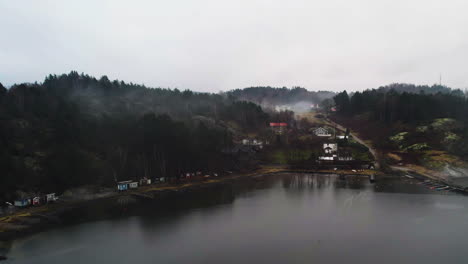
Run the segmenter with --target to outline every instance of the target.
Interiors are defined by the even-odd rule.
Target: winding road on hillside
[[[357,134],[350,131],[350,135],[352,136],[354,140],[361,144],[365,146],[369,149],[369,151],[373,156],[375,160],[375,163],[376,169],[380,168],[380,164],[377,157],[377,152],[375,148],[368,142],[365,141],[357,136]],[[346,128],[339,124],[329,119],[326,119],[328,123],[332,126],[337,127],[335,128],[344,132],[346,131]]]
[[[400,166],[394,165],[389,165],[389,168],[395,171],[406,173],[411,173],[423,176],[436,181],[441,182],[447,185],[460,189],[464,189],[468,188],[468,177],[450,177],[446,170],[442,171],[438,171],[430,169],[420,165],[414,164],[405,164]],[[371,144],[358,137],[355,133],[350,132],[350,135],[359,143],[367,147],[372,155],[376,161],[375,165],[376,169],[380,168],[381,166],[378,161],[377,156],[377,152],[375,148],[373,148]],[[339,124],[331,120],[327,119],[325,120],[330,124],[328,125],[335,126],[339,130],[346,131],[346,128]]]

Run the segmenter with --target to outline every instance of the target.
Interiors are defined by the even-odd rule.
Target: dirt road
[[[376,169],[380,168],[380,165],[378,160],[377,153],[376,149],[368,142],[358,137],[356,133],[353,133],[351,130],[350,135],[352,136],[354,140],[368,148],[370,153],[372,154],[374,158],[376,163],[375,162]],[[344,132],[346,131],[346,128],[345,128],[339,124],[331,120],[327,119],[327,122],[332,126],[337,127],[335,128]]]

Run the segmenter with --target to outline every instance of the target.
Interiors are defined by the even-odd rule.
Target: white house
[[[313,132],[316,136],[323,137],[330,137],[332,136],[328,130],[328,129],[321,127],[318,128],[313,130]]]
[[[257,146],[261,147],[263,146],[263,142],[262,140],[254,139],[243,139],[242,142],[243,145]]]
[[[338,148],[338,144],[334,143],[324,143],[323,146],[324,152],[327,154],[332,154],[337,152]]]
[[[140,178],[139,184],[140,186],[145,185],[150,185],[151,183],[151,179],[149,179],[145,177],[141,179]]]
[[[57,199],[56,195],[54,194],[56,193],[50,193],[46,195],[45,198],[45,199],[47,203],[56,201]]]

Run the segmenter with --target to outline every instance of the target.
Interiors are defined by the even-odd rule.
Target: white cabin
[[[338,150],[338,144],[334,143],[324,143],[323,146],[324,152],[327,154],[332,154],[337,152]]]
[[[56,198],[55,193],[50,193],[46,195],[46,201],[47,203],[56,201],[57,200],[57,196]]]
[[[333,161],[334,159],[334,157],[322,156],[321,155],[318,159],[321,161]]]
[[[313,132],[316,136],[323,137],[330,137],[332,136],[328,130],[328,129],[321,127],[318,128],[313,130]]]

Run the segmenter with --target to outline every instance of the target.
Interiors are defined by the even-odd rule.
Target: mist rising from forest
[[[276,112],[285,111],[292,111],[297,114],[300,114],[309,112],[314,109],[318,108],[318,104],[313,101],[299,101],[301,102],[297,102],[288,104],[280,104],[266,105],[262,105],[264,108],[276,111]]]

